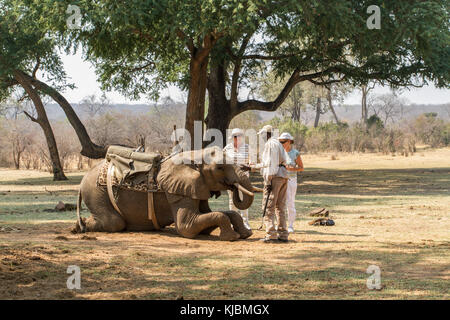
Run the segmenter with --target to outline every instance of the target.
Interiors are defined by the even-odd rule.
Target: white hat
[[[231,139],[236,136],[239,136],[244,135],[244,131],[242,129],[238,128],[234,128],[232,131],[230,136],[229,139]]]
[[[232,131],[231,136],[235,136],[244,135],[244,131],[242,129],[238,128],[234,128]]]
[[[273,130],[272,126],[270,125],[265,125],[257,134],[259,135],[265,132],[267,133],[268,132],[272,132]]]
[[[294,139],[292,135],[286,132],[283,132],[279,137],[278,139],[281,140],[291,140],[293,141]]]

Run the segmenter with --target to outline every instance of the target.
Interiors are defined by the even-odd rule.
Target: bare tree
[[[368,124],[367,123],[368,117],[368,104],[369,92],[374,89],[376,83],[372,82],[368,82],[368,83],[362,86],[361,89],[362,93],[361,108],[361,119],[364,125]]]
[[[15,168],[20,170],[20,165],[22,158],[22,156],[26,149],[32,144],[33,138],[33,134],[30,129],[28,124],[22,119],[11,119],[6,121],[7,127],[7,139],[11,147],[11,152]]]
[[[82,110],[88,114],[89,118],[95,117],[97,115],[104,113],[111,105],[111,103],[104,93],[103,92],[101,96],[99,99],[95,94],[84,97],[80,103]]]
[[[375,115],[379,117],[385,124],[394,124],[404,116],[404,111],[406,103],[406,100],[399,97],[395,92],[392,92],[387,94],[377,95],[373,97],[369,104],[370,111]]]

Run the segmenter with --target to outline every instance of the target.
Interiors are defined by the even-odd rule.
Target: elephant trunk
[[[233,188],[233,203],[236,208],[240,210],[245,210],[249,208],[254,200],[253,187],[248,176],[243,171],[238,169],[237,172],[239,178],[239,182],[234,184],[235,188]],[[241,200],[240,193],[243,195]]]

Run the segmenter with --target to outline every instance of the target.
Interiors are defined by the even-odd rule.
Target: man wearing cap
[[[278,138],[280,142],[283,146],[288,156],[287,162],[288,178],[286,196],[286,203],[288,215],[288,232],[290,233],[294,232],[294,224],[296,216],[295,202],[295,198],[297,190],[297,172],[303,171],[303,165],[300,153],[297,149],[293,148],[294,139],[290,133],[284,132]]]
[[[234,128],[229,139],[233,141],[226,145],[224,149],[227,158],[232,160],[235,165],[242,165],[249,166],[249,146],[245,142],[244,131],[239,128]],[[248,216],[248,210],[240,210],[235,207],[233,203],[232,196],[232,191],[228,190],[229,200],[229,209],[235,211],[239,212],[247,229],[251,229],[249,225]],[[240,196],[242,199],[242,193],[243,192],[239,191]],[[249,172],[245,172],[246,175],[249,176]]]
[[[266,213],[264,217],[264,221],[266,228],[266,234],[262,241],[265,242],[272,242],[278,239],[279,241],[288,242],[288,232],[286,228],[286,217],[285,210],[286,202],[287,172],[286,167],[287,155],[281,143],[276,138],[272,137],[273,129],[271,125],[265,125],[258,133],[258,135],[263,135],[266,139],[262,156],[262,162],[254,167],[261,168],[261,173],[264,179],[263,210],[267,200]],[[275,214],[277,219],[277,228],[275,228],[274,219]]]

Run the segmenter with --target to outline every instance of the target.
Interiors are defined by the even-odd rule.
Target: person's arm
[[[287,167],[287,170],[291,172],[300,172],[304,171],[304,168],[302,160],[300,154],[299,154],[296,159],[296,167]]]

